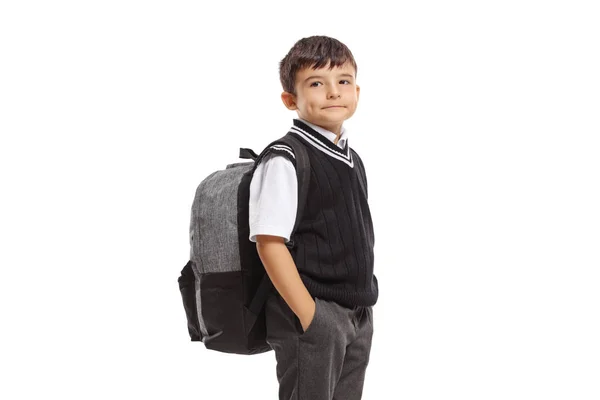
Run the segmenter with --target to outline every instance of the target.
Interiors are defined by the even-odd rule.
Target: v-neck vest
[[[311,167],[309,189],[302,219],[291,238],[294,245],[290,250],[302,280],[311,295],[328,300],[333,300],[348,307],[374,305],[378,297],[378,284],[373,272],[374,262],[374,231],[366,194],[358,180],[357,167],[365,175],[362,161],[356,152],[350,148],[347,141],[342,149],[300,120],[295,119],[289,131],[296,135],[306,147]],[[289,159],[295,166],[295,157],[288,146],[278,145],[273,151]]]

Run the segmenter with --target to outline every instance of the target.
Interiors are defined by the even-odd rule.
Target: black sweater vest
[[[294,119],[291,130],[306,147],[311,167],[309,190],[302,219],[291,238],[293,245],[290,251],[303,282],[311,295],[327,300],[333,300],[347,307],[375,305],[378,297],[378,284],[374,273],[374,234],[372,221],[367,199],[366,175],[363,164],[357,153],[346,144],[343,150],[299,119]],[[277,146],[272,151],[287,158],[295,165],[295,158],[288,149]],[[361,175],[365,178],[362,186],[359,180]]]

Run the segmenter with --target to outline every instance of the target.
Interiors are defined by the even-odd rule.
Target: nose
[[[334,88],[331,88],[328,94],[328,99],[340,98],[340,94],[338,90]]]

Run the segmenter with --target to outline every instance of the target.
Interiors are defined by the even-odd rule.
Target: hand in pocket
[[[316,313],[316,298],[313,302],[313,306],[312,315],[310,318],[310,320],[300,320],[302,326],[303,332],[307,332],[306,331],[310,326],[314,320]]]

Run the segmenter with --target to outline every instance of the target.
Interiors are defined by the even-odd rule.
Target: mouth
[[[330,106],[328,107],[324,107],[324,109],[329,109],[342,108],[346,108],[343,106]]]

